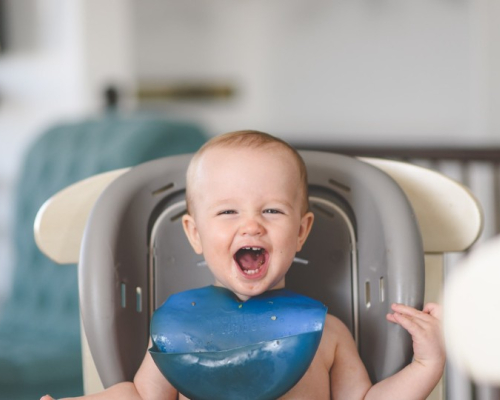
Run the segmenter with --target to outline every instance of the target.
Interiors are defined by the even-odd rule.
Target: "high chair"
[[[319,300],[350,329],[371,379],[375,382],[393,374],[412,360],[411,338],[403,329],[386,321],[385,316],[394,302],[420,307],[427,301],[437,301],[443,280],[443,253],[465,250],[476,241],[482,229],[482,214],[478,203],[466,188],[438,173],[406,163],[377,159],[360,159],[324,152],[301,151],[308,170],[310,205],[315,217],[313,229],[303,250],[298,254],[286,278],[287,288]],[[213,284],[213,279],[200,256],[193,253],[182,231],[181,218],[186,211],[184,196],[186,171],[191,155],[180,155],[148,162],[133,168],[117,170],[90,178],[67,188],[47,201],[38,214],[35,225],[35,235],[38,246],[47,256],[60,263],[79,262],[80,303],[84,330],[84,360],[86,391],[90,393],[124,380],[132,380],[147,350],[150,317],[169,295],[191,288]],[[435,399],[443,398],[442,384],[431,397]]]

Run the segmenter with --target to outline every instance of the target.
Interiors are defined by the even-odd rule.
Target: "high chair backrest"
[[[438,252],[464,249],[475,241],[481,229],[481,213],[475,199],[460,185],[431,171],[401,163],[379,160],[362,160],[329,153],[302,151],[308,169],[311,210],[315,213],[315,224],[305,247],[298,255],[285,281],[289,289],[317,298],[329,307],[329,311],[344,321],[356,339],[361,356],[373,381],[377,381],[395,372],[411,360],[411,338],[400,327],[387,323],[385,316],[394,301],[421,308],[424,295],[424,251]],[[94,187],[95,191],[75,213],[89,214],[89,205],[93,205],[85,229],[82,246],[73,246],[73,256],[80,254],[79,275],[81,308],[85,331],[100,378],[105,387],[124,380],[132,379],[146,351],[148,339],[148,327],[151,314],[170,294],[190,288],[211,284],[213,279],[203,264],[203,259],[193,253],[182,231],[180,219],[184,212],[185,171],[191,156],[185,155],[155,160],[127,170],[122,170],[70,188],[41,213],[37,229],[40,247],[57,259],[62,253],[52,243],[70,239],[79,243],[83,228],[72,230],[71,223],[59,221],[46,241],[41,233],[48,221],[58,219],[49,210],[70,203],[83,192],[83,185]],[[467,224],[453,216],[466,214],[471,218]],[[442,193],[449,193],[452,198],[442,205]],[[464,233],[455,237],[446,233],[457,230]],[[429,241],[424,238],[434,235],[444,239]],[[424,192],[431,187],[433,195]],[[429,201],[437,207],[429,207]]]
[[[395,372],[411,360],[410,338],[404,331],[386,323],[384,317],[393,301],[420,307],[424,294],[424,264],[422,244],[414,214],[403,192],[392,179],[375,167],[352,158],[333,154],[313,152],[302,152],[308,171],[311,208],[317,218],[310,237],[287,278],[287,287],[325,302],[331,313],[340,317],[350,329],[358,343],[360,353],[373,380],[378,380]],[[177,156],[146,163],[132,169],[114,181],[97,201],[86,228],[80,262],[80,287],[82,316],[89,343],[101,377],[106,386],[133,377],[146,351],[150,315],[170,294],[213,283],[213,278],[207,269],[201,266],[203,259],[193,253],[182,230],[181,217],[186,211],[184,198],[185,172],[191,156]],[[389,345],[403,351],[389,351]]]

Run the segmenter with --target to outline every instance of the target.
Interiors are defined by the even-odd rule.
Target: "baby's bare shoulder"
[[[324,335],[328,336],[335,340],[339,340],[342,341],[346,339],[351,339],[352,335],[346,325],[338,318],[328,313],[325,320],[324,331]]]
[[[345,343],[353,340],[350,331],[340,319],[327,313],[322,337],[318,351],[321,355],[321,358],[330,369],[334,361],[337,348],[346,344]]]

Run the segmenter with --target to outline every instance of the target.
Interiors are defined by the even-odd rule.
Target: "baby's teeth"
[[[258,272],[259,269],[255,269],[257,270],[245,270],[244,273],[251,275],[252,275]]]

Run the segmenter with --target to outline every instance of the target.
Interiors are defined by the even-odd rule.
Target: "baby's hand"
[[[414,308],[400,304],[392,304],[393,313],[387,314],[388,321],[395,323],[401,326],[409,332],[413,341],[414,361],[422,364],[428,366],[443,368],[445,361],[445,355],[444,346],[441,329],[441,308],[438,304],[432,303],[427,303],[422,311],[420,311]]]
[[[51,396],[47,395],[43,396],[42,396],[40,400],[54,400]]]

